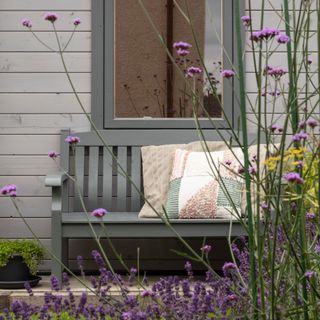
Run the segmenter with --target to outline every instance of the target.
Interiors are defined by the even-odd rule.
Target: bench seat
[[[88,218],[99,235],[104,235],[105,231],[110,238],[166,238],[175,237],[174,232],[166,226],[165,222],[159,218],[139,218],[138,213],[130,212],[115,212],[109,213],[101,219],[88,215],[83,212],[73,212],[72,214],[63,212],[61,221],[62,225],[62,237],[87,238],[92,236],[90,228],[88,224]],[[179,234],[184,237],[209,237],[213,235],[218,237],[237,236],[246,233],[239,221],[234,221],[219,219],[171,219],[170,223]],[[105,225],[105,229],[101,227],[101,221]]]

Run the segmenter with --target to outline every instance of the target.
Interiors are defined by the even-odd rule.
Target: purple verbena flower
[[[251,166],[249,168],[249,172],[251,175],[255,175],[257,173],[257,169],[255,167]]]
[[[308,138],[308,134],[304,132],[300,132],[292,136],[292,141],[297,142],[304,140],[306,140]]]
[[[259,31],[254,31],[256,32],[252,32],[249,38],[251,38],[249,39],[255,42],[257,42],[261,40],[261,32]]]
[[[279,79],[288,72],[287,70],[281,67],[275,67],[277,68],[272,68],[267,71],[267,74],[275,78],[275,79]]]
[[[60,155],[56,152],[57,151],[52,150],[48,151],[47,156],[48,154],[48,157],[52,158],[56,158]]]
[[[186,76],[190,78],[193,78],[196,74],[200,74],[202,73],[202,69],[198,67],[192,66],[191,66],[187,69],[186,74]]]
[[[304,184],[304,180],[303,179],[300,175],[299,173],[295,172],[287,172],[289,173],[285,173],[283,176],[284,179],[288,181],[287,182],[291,183],[300,184]]]
[[[180,42],[175,42],[173,45],[173,49],[174,47],[177,51],[178,49],[187,50],[189,49],[193,46],[190,43],[182,41],[178,41]]]
[[[243,25],[247,27],[248,26],[250,26],[251,22],[251,17],[247,15],[241,17],[241,21],[243,22]]]
[[[304,129],[306,122],[304,121],[300,121],[298,125],[298,126],[300,129]]]
[[[30,29],[32,26],[32,21],[29,19],[23,19],[21,23],[23,24],[21,25]]]
[[[58,15],[56,13],[52,12],[47,12],[44,17],[44,19],[53,23],[58,19]]]
[[[224,70],[221,72],[221,76],[224,78],[229,78],[234,77],[235,73],[233,70],[226,70],[228,69]]]
[[[71,135],[67,136],[65,139],[65,142],[69,143],[71,145],[76,144],[80,142],[80,138],[76,136],[69,136]]]
[[[266,202],[262,202],[260,205],[261,209],[268,211],[270,210],[270,207],[268,203]]]
[[[93,210],[91,214],[93,216],[98,218],[102,218],[103,217],[108,213],[106,209],[102,208],[98,208],[98,209]]]
[[[274,133],[278,133],[277,132],[279,133],[283,131],[283,128],[280,126],[276,124],[272,124],[270,127],[270,131]]]
[[[212,248],[211,245],[205,245],[199,249],[204,253],[207,254],[211,251]]]
[[[303,168],[304,164],[305,163],[301,160],[298,160],[297,163],[296,167],[299,169]]]
[[[78,17],[74,19],[73,23],[75,26],[79,26],[77,25],[81,24],[81,19]]]
[[[277,38],[277,42],[280,44],[286,44],[290,42],[290,37],[285,34],[279,34]]]
[[[277,29],[273,27],[264,27],[260,32],[260,37],[263,39],[267,40],[276,36],[280,34],[280,31]]]
[[[241,165],[238,169],[238,174],[243,174],[245,171],[244,167],[242,166]]]
[[[0,193],[3,195],[6,195],[12,197],[16,197],[17,195],[16,190],[17,192],[17,188],[16,185],[12,184],[8,185],[6,185],[0,189]]]
[[[311,128],[316,128],[314,127],[318,126],[318,121],[312,118],[311,118],[307,120],[307,125]]]

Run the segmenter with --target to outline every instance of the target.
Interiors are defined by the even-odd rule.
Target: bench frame
[[[98,236],[104,236],[106,229],[110,238],[175,238],[176,234],[159,218],[138,218],[138,213],[142,204],[140,195],[131,188],[128,198],[128,183],[126,178],[120,175],[114,176],[114,164],[107,166],[103,165],[102,177],[98,175],[98,170],[102,171],[100,162],[106,163],[106,157],[110,157],[95,133],[89,132],[74,134],[80,137],[81,141],[76,147],[75,161],[77,165],[75,170],[80,173],[79,183],[85,184],[85,170],[91,179],[87,179],[87,191],[82,191],[86,188],[81,185],[80,189],[86,197],[89,212],[97,207],[99,201],[110,206],[104,206],[109,212],[102,220],[106,228],[101,227],[101,219],[89,216],[79,208],[79,199],[74,195],[74,207],[70,206],[70,182],[67,172],[72,171],[70,164],[72,160],[69,145],[64,142],[65,137],[70,134],[70,130],[63,130],[61,134],[61,154],[60,165],[63,171],[54,175],[48,175],[45,180],[45,185],[52,188],[52,253],[58,259],[52,259],[52,273],[61,281],[63,268],[58,260],[62,261],[67,267],[68,263],[68,239],[73,238],[92,238],[92,233],[88,222],[88,218]],[[106,130],[101,133],[108,145],[117,149],[117,160],[124,168],[128,168],[128,163],[131,162],[130,175],[135,184],[142,190],[141,164],[140,147],[146,145],[152,145],[186,143],[199,140],[196,130],[187,130],[183,134],[174,130],[142,130],[138,135],[136,130]],[[245,234],[245,230],[239,221],[204,219],[193,219],[187,220],[171,219],[171,226],[183,237],[191,238],[240,236]],[[218,134],[212,131],[205,131],[206,140],[216,141],[221,140]],[[104,188],[102,196],[98,188],[99,179]],[[228,139],[228,131],[222,131],[223,136]],[[87,159],[85,152],[90,149]],[[86,170],[85,161],[89,162]],[[132,155],[128,157],[127,149]],[[128,212],[128,202],[131,209]]]

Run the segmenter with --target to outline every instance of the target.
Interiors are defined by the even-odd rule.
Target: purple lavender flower
[[[52,12],[47,12],[44,17],[44,19],[53,23],[58,19],[58,15],[56,13]]]
[[[80,142],[80,138],[76,136],[68,136],[65,138],[65,142],[69,143],[71,145],[76,144]]]
[[[277,42],[280,44],[286,44],[290,42],[290,37],[285,34],[280,34],[277,38]]]
[[[304,180],[303,179],[300,175],[299,173],[295,172],[288,172],[283,175],[283,178],[286,180],[290,183],[300,184],[304,184]]]
[[[99,267],[100,268],[104,268],[105,266],[104,260],[103,259],[101,255],[97,250],[93,250],[91,253],[96,263]]]
[[[251,17],[247,15],[241,17],[241,21],[243,22],[243,25],[247,27],[250,26],[251,22]]]
[[[29,295],[29,296],[33,296],[33,292],[29,282],[27,280],[24,284],[24,286]]]
[[[57,291],[61,290],[60,289],[59,281],[58,280],[56,276],[52,275],[50,279],[51,285],[52,290]]]
[[[189,277],[192,277],[193,274],[192,267],[191,263],[188,261],[187,260],[184,266],[184,267],[187,272]]]
[[[226,276],[228,276],[232,274],[236,271],[237,267],[234,263],[230,262],[226,262],[226,264],[225,262],[222,268],[223,272],[223,274]]]
[[[199,249],[204,253],[207,254],[211,251],[212,248],[211,245],[205,245]]]
[[[16,185],[12,184],[8,185],[6,185],[0,189],[0,193],[3,195],[6,195],[10,197],[16,197],[17,195],[16,190],[17,192],[17,188]]]
[[[32,26],[32,21],[29,19],[23,19],[21,23],[23,24],[21,25],[30,29]]]
[[[190,66],[187,70],[186,75],[187,77],[192,78],[197,74],[201,74],[202,73],[202,69],[198,67],[192,66]]]
[[[317,126],[318,126],[318,121],[312,118],[311,118],[307,120],[307,125],[311,128],[313,129],[314,128]]]
[[[47,152],[48,156],[48,157],[53,158],[57,158],[59,155],[56,151],[52,150],[51,150]]]
[[[224,70],[221,72],[221,76],[224,78],[229,78],[234,77],[235,73],[233,70],[226,70],[228,69]]]
[[[137,268],[133,267],[130,268],[130,273],[133,274],[137,274],[138,271]]]
[[[306,219],[310,221],[314,220],[316,217],[316,215],[315,214],[311,212],[307,212],[306,215]]]
[[[306,278],[311,279],[311,278],[316,276],[318,274],[316,272],[309,270],[305,272],[304,275]]]
[[[145,298],[144,297],[154,296],[154,292],[153,292],[150,290],[145,290],[141,293],[141,297]]]
[[[91,215],[98,218],[102,218],[103,217],[108,213],[106,209],[102,208],[97,208],[99,209],[94,209],[96,210],[92,211]]]
[[[81,19],[78,17],[74,19],[73,23],[75,26],[79,26],[77,25],[81,24]]]

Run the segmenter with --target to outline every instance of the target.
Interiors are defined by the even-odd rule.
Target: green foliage
[[[29,268],[32,275],[35,275],[41,262],[45,256],[44,249],[39,245],[35,242],[31,240],[16,240],[12,241],[6,240],[0,240],[0,267],[5,266],[13,255],[18,255],[22,256],[23,260]]]

